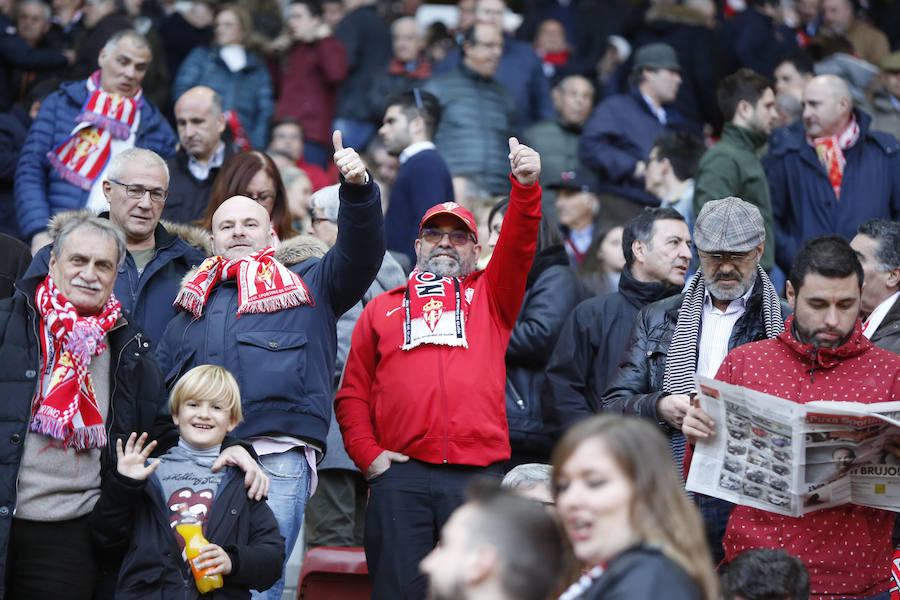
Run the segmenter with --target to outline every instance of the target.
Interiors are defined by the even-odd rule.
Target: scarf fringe
[[[200,295],[185,287],[182,288],[177,295],[174,304],[176,307],[180,307],[192,313],[195,317],[199,317],[202,315],[202,311],[204,304],[201,300]]]
[[[65,423],[46,415],[39,414],[34,417],[30,426],[29,430],[61,441],[64,448],[74,448],[79,451],[101,448],[107,444],[107,437],[104,425],[100,424],[76,429],[69,423]]]
[[[299,306],[308,303],[308,300],[300,290],[273,297],[250,301],[239,307],[238,315],[256,313],[270,313]]]
[[[55,151],[51,151],[46,154],[47,158],[54,170],[60,178],[84,190],[88,191],[92,188],[93,180],[89,179],[70,169],[60,160]]]
[[[89,123],[101,129],[108,131],[114,139],[125,140],[131,135],[131,126],[118,120],[102,114],[90,112],[85,110],[76,117],[76,121]]]

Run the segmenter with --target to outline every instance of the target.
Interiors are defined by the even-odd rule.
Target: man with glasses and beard
[[[759,264],[765,245],[765,229],[762,216],[756,206],[735,197],[707,202],[698,214],[694,229],[694,244],[699,253],[700,267],[683,294],[658,301],[643,308],[637,318],[628,346],[620,360],[619,368],[602,399],[604,410],[643,416],[656,421],[668,436],[676,465],[681,469],[685,443],[680,427],[689,407],[695,372],[713,378],[729,350],[746,343],[776,336],[784,330],[783,309],[776,290]],[[721,540],[731,504],[714,498],[697,497],[707,530],[707,537],[716,563],[722,556]]]
[[[434,547],[440,530],[455,508],[465,501],[464,487],[475,475],[502,476],[500,465],[511,456],[505,406],[505,351],[524,297],[527,276],[533,260],[540,217],[539,154],[510,137],[509,149],[512,189],[503,228],[486,270],[475,271],[481,250],[473,213],[453,202],[440,203],[425,212],[415,244],[417,264],[406,285],[380,295],[367,304],[354,330],[342,386],[334,402],[347,453],[368,480],[370,495],[366,512],[365,549],[375,599],[425,598],[426,579],[416,567]]]

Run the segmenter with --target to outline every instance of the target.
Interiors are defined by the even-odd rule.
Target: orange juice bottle
[[[185,552],[198,589],[202,595],[223,586],[223,579],[221,574],[210,575],[206,575],[205,571],[199,569],[194,565],[201,548],[210,543],[203,536],[200,523],[187,521],[177,524],[175,528],[185,541]]]

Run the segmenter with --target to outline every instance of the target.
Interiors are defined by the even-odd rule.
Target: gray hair
[[[49,23],[51,19],[52,15],[52,10],[48,3],[47,3],[42,0],[20,0],[17,4],[16,11],[17,9],[17,15],[18,17],[18,12],[23,6],[30,5],[36,5],[40,7],[44,12],[45,20]]]
[[[67,242],[68,237],[73,231],[84,228],[95,231],[105,238],[111,238],[116,242],[117,252],[117,272],[122,266],[126,257],[126,242],[124,233],[109,220],[98,217],[87,211],[81,211],[74,214],[63,223],[54,236],[51,252],[57,260],[61,260],[61,253]]]
[[[501,483],[502,487],[513,489],[530,489],[542,484],[546,486],[548,490],[552,490],[552,485],[551,481],[553,468],[551,465],[538,463],[525,463],[517,466],[510,470],[503,478]]]
[[[875,258],[877,262],[876,269],[885,272],[900,268],[900,222],[881,219],[869,219],[858,226],[857,233],[873,238],[878,242],[878,248],[875,254]]]
[[[337,222],[340,202],[339,195],[340,184],[335,184],[320,189],[313,193],[310,199],[310,206],[317,214],[321,212],[321,217],[325,218],[335,223]]]
[[[152,61],[152,49],[146,37],[134,29],[124,29],[114,33],[108,40],[102,49],[108,53],[113,52],[118,44],[122,39],[129,38],[139,47],[146,48]]]
[[[157,154],[149,149],[141,148],[128,148],[113,156],[108,165],[106,175],[106,180],[117,179],[121,180],[122,173],[126,165],[135,162],[141,162],[146,166],[157,167],[165,172],[166,188],[168,187],[170,178],[169,170],[165,161]]]

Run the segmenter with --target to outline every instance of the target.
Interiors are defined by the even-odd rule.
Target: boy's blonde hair
[[[240,391],[237,382],[229,371],[219,366],[206,364],[195,367],[186,372],[177,382],[170,393],[168,406],[171,415],[177,415],[182,405],[189,399],[205,399],[210,400],[217,399],[226,403],[232,419],[238,424],[242,419],[241,400]]]

